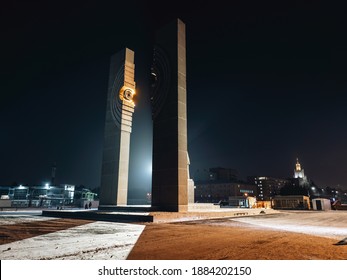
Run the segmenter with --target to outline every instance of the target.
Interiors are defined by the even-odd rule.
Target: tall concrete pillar
[[[152,193],[152,205],[166,211],[188,211],[188,191],[187,186],[188,182],[187,165],[187,120],[186,97],[186,57],[185,24],[178,19],[158,31],[156,38],[156,44],[154,48],[154,53],[152,71],[153,88],[152,97],[153,135],[153,158]]]
[[[134,109],[133,95],[135,94],[135,88],[134,73],[135,69],[134,60],[134,52],[126,48],[114,55],[111,59],[107,101],[102,163],[100,198],[100,205],[108,205],[119,206],[127,205],[128,181],[129,158],[130,144],[130,136],[132,128],[132,116]]]

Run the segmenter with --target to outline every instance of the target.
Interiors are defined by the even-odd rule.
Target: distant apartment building
[[[212,167],[214,168],[204,169],[199,169],[194,172],[193,177],[193,178],[195,182],[200,181],[200,182],[213,181],[233,182],[237,180],[238,178],[238,172],[236,169],[219,167]]]
[[[279,195],[280,193],[280,189],[284,186],[288,184],[290,184],[290,180],[288,179],[269,177],[263,176],[249,176],[248,178],[248,182],[252,184],[256,185],[257,191],[257,197],[258,201],[267,201],[272,199],[275,195]]]
[[[230,199],[230,197],[244,197],[244,198],[256,196],[256,186],[251,184],[246,183],[238,180],[238,173],[236,169],[219,167],[211,168],[196,172],[194,177],[196,186],[194,196],[194,201],[200,203],[217,203],[222,201],[227,203]]]
[[[229,201],[229,197],[246,197],[248,196],[255,197],[257,189],[255,185],[239,182],[215,182],[196,182],[195,195],[195,202],[202,203],[217,203],[221,201]]]
[[[211,168],[209,169],[210,177],[209,179],[214,181],[232,182],[236,181],[238,178],[238,173],[236,169],[226,168],[218,167],[214,167],[216,168]]]

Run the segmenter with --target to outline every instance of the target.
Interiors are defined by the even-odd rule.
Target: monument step
[[[84,211],[54,210],[42,210],[42,216],[49,217],[67,218],[76,219],[92,220],[97,221],[120,222],[153,222],[153,216],[148,213],[127,213],[130,211],[122,212],[114,212],[92,211],[88,210]]]
[[[151,212],[160,210],[157,208],[159,207],[155,207],[148,205],[130,205],[124,206],[106,205],[99,205],[98,210],[104,211],[121,212]]]

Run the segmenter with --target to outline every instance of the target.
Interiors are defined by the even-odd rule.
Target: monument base
[[[93,210],[42,210],[42,216],[49,217],[54,217],[74,219],[79,219],[96,221],[119,222],[153,222],[153,215],[147,212],[135,212],[131,213],[123,211],[113,212]]]
[[[189,204],[188,211],[183,212],[173,211],[169,211],[165,209],[159,209],[155,207],[145,205],[139,205],[122,207],[116,206],[100,206],[98,210],[42,210],[42,216],[75,219],[79,219],[97,221],[120,222],[130,223],[133,222],[176,222],[203,219],[210,219],[245,216],[271,214],[277,213],[279,212],[273,209],[257,208],[252,209],[248,208],[224,208],[216,207],[216,205],[206,203]]]
[[[188,212],[188,205],[178,205],[174,204],[174,205],[154,206],[154,211],[169,212]]]
[[[98,210],[101,211],[107,211],[120,212],[118,211],[127,212],[147,212],[160,211],[158,207],[156,207],[149,205],[126,205],[122,206],[114,205],[99,205]]]

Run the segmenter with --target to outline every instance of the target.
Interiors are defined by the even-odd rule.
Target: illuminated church
[[[304,173],[304,169],[301,168],[301,164],[299,162],[298,157],[297,159],[294,172],[294,178],[299,180],[299,185],[304,185],[308,183],[308,180]]]

